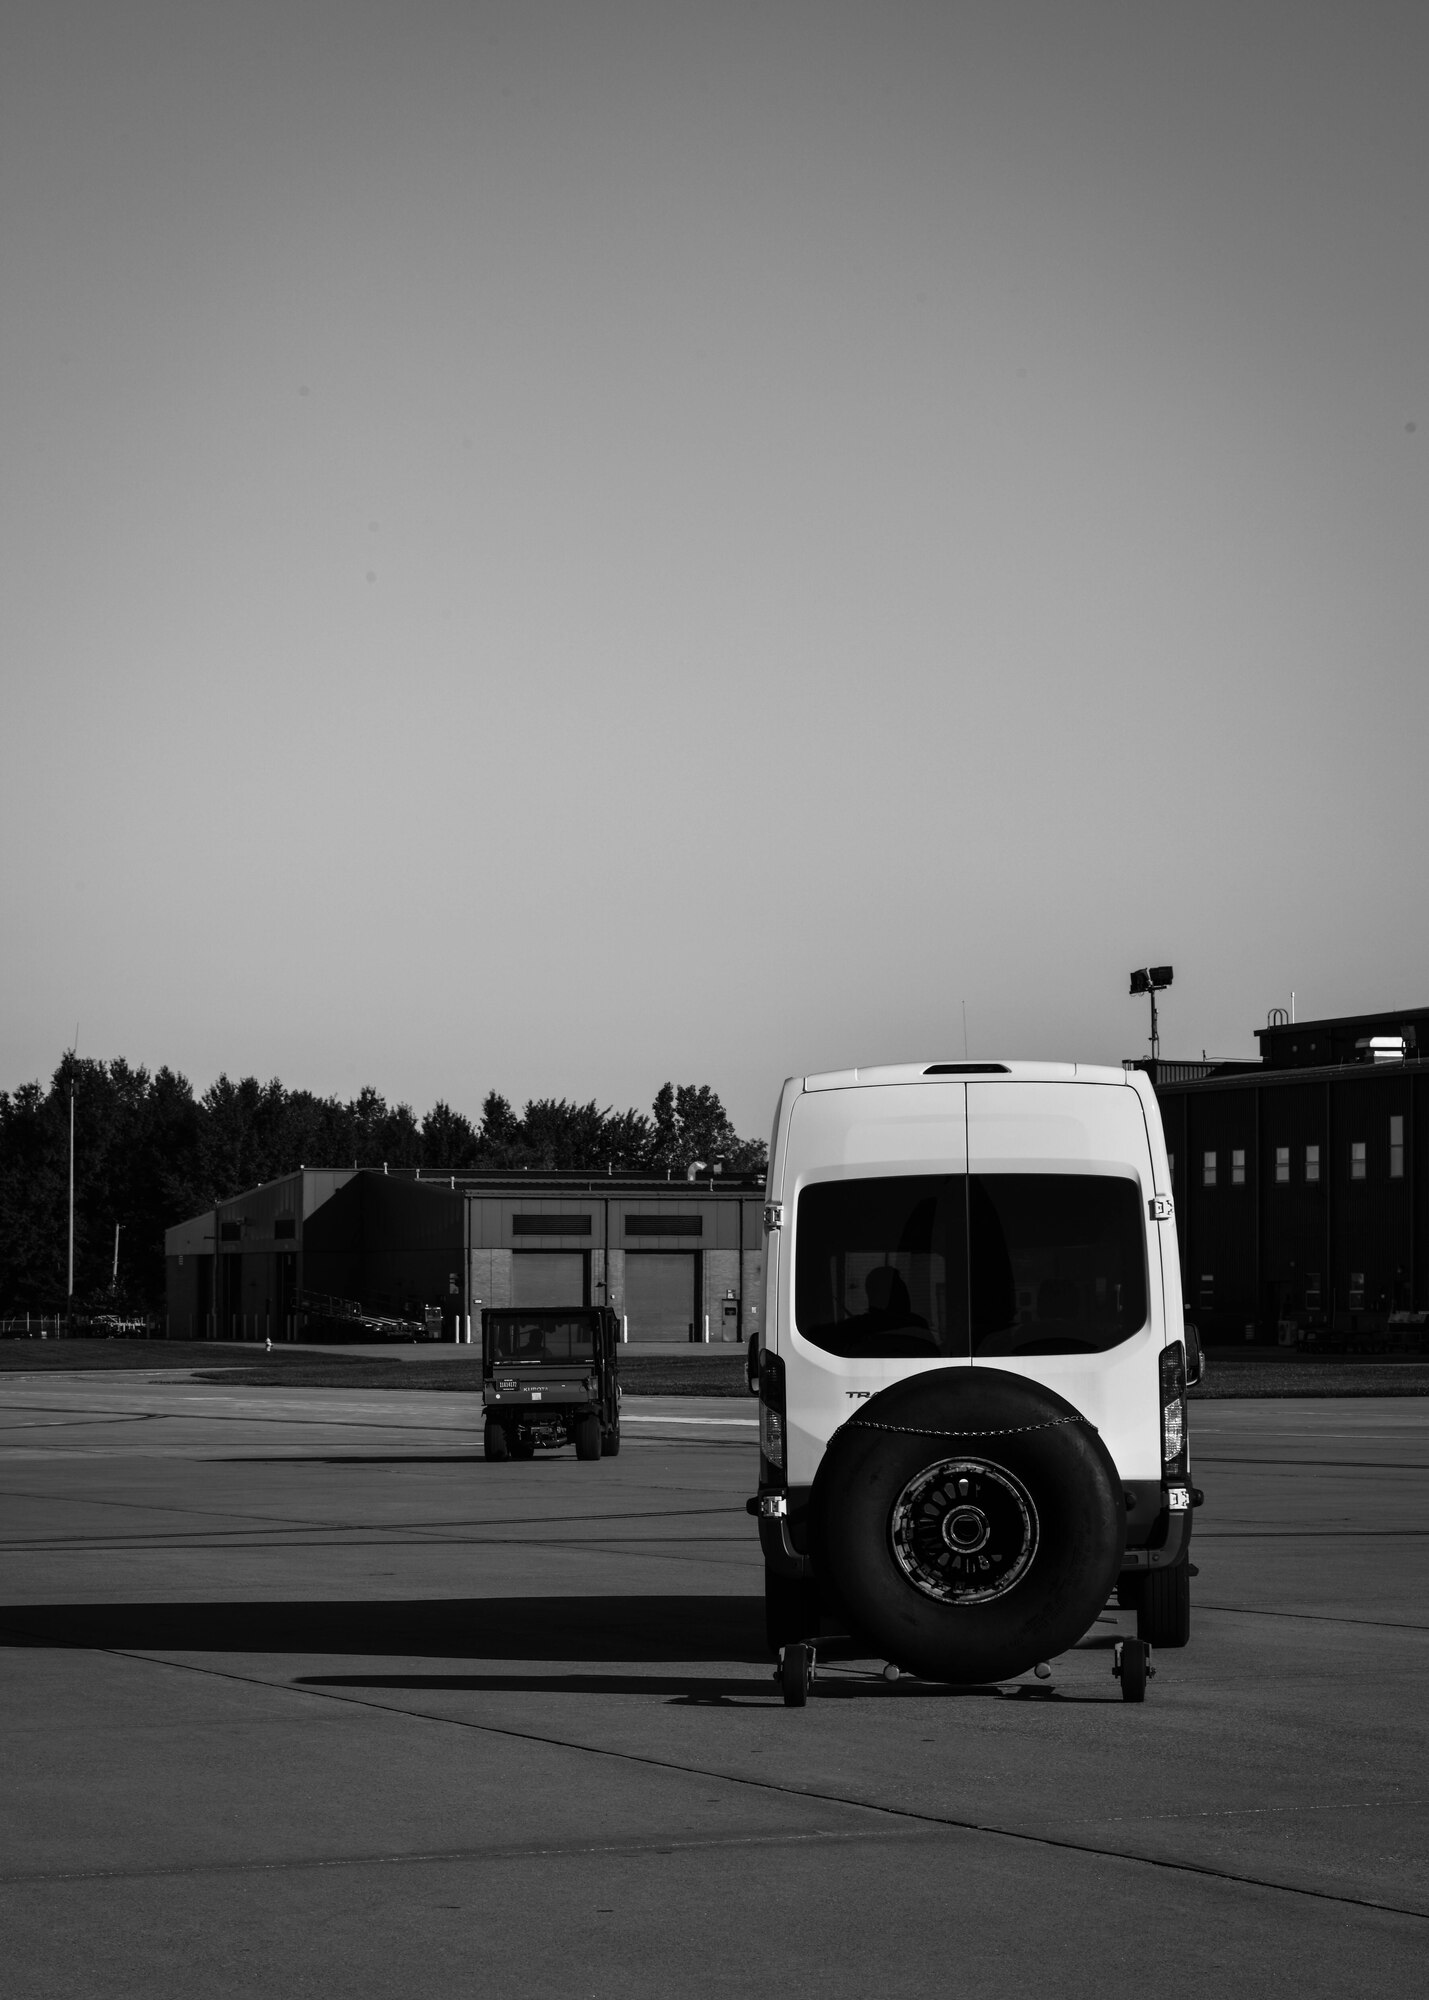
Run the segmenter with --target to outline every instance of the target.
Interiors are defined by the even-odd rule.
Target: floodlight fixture
[[[1173,968],[1168,965],[1148,968],[1148,977],[1151,987],[1156,990],[1163,990],[1170,987],[1173,982]]]

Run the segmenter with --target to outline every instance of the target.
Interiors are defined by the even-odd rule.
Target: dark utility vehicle
[[[607,1308],[502,1308],[482,1311],[483,1387],[485,1410],[484,1450],[486,1459],[531,1458],[538,1447],[556,1449],[573,1442],[579,1459],[594,1460],[618,1453],[620,1436],[617,1366],[619,1319]]]

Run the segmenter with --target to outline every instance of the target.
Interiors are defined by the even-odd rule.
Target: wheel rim
[[[1038,1541],[1037,1511],[1027,1490],[1011,1472],[978,1459],[944,1459],[920,1471],[904,1488],[892,1510],[889,1535],[895,1559],[910,1582],[925,1595],[944,1603],[963,1606],[985,1603],[1006,1593],[1019,1581],[1033,1559]]]

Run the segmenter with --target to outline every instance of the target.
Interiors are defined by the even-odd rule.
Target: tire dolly
[[[1147,1643],[1133,1637],[1118,1642],[1113,1651],[1112,1674],[1121,1682],[1121,1694],[1125,1702],[1144,1703],[1148,1682],[1155,1677],[1156,1669],[1152,1662],[1152,1647]]]
[[[806,1706],[810,1687],[817,1674],[816,1649],[813,1642],[794,1642],[782,1648],[772,1677],[780,1688],[785,1707]],[[1112,1673],[1120,1682],[1123,1701],[1135,1703],[1144,1703],[1148,1683],[1156,1674],[1150,1645],[1137,1639],[1126,1639],[1117,1644],[1113,1652]],[[898,1669],[885,1669],[885,1679],[897,1679]],[[1048,1669],[1040,1663],[1037,1670],[1039,1678],[1045,1677]]]
[[[816,1648],[812,1641],[789,1643],[779,1650],[778,1662],[772,1677],[781,1689],[784,1706],[795,1707],[806,1705],[810,1686],[816,1676]]]

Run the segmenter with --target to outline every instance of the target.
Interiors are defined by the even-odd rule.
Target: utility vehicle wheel
[[[780,1664],[780,1682],[784,1705],[792,1707],[806,1705],[812,1674],[812,1660],[809,1648],[801,1643],[792,1643],[784,1648]]]
[[[1125,1507],[1115,1467],[1096,1429],[1063,1399],[1041,1385],[984,1366],[934,1370],[909,1378],[871,1399],[832,1437],[815,1482],[812,1523],[816,1572],[825,1576],[874,1651],[924,1678],[966,1685],[1011,1678],[1070,1648],[1092,1625],[1116,1583],[1124,1548]]]
[[[601,1450],[602,1456],[613,1457],[619,1454],[620,1446],[620,1429],[618,1419],[615,1424],[601,1433]]]
[[[817,1637],[819,1629],[819,1609],[816,1589],[811,1580],[788,1576],[766,1566],[765,1573],[765,1619],[766,1639],[770,1652],[776,1654],[790,1643]]]
[[[1150,1662],[1150,1648],[1140,1640],[1127,1639],[1117,1649],[1114,1671],[1120,1680],[1122,1700],[1126,1702],[1141,1703],[1145,1700],[1147,1684],[1154,1672]]]
[[[1154,1647],[1175,1648],[1183,1647],[1189,1642],[1191,1609],[1189,1565],[1183,1562],[1172,1568],[1151,1571],[1145,1576],[1136,1606],[1138,1639]]]
[[[577,1418],[573,1427],[576,1455],[579,1460],[586,1461],[599,1460],[602,1454],[600,1426],[598,1416],[592,1413]]]
[[[510,1455],[509,1441],[504,1427],[495,1421],[487,1420],[484,1429],[484,1458],[489,1461],[506,1461]]]
[[[510,1441],[511,1455],[518,1460],[530,1460],[534,1458],[536,1447],[534,1440],[517,1431]]]

